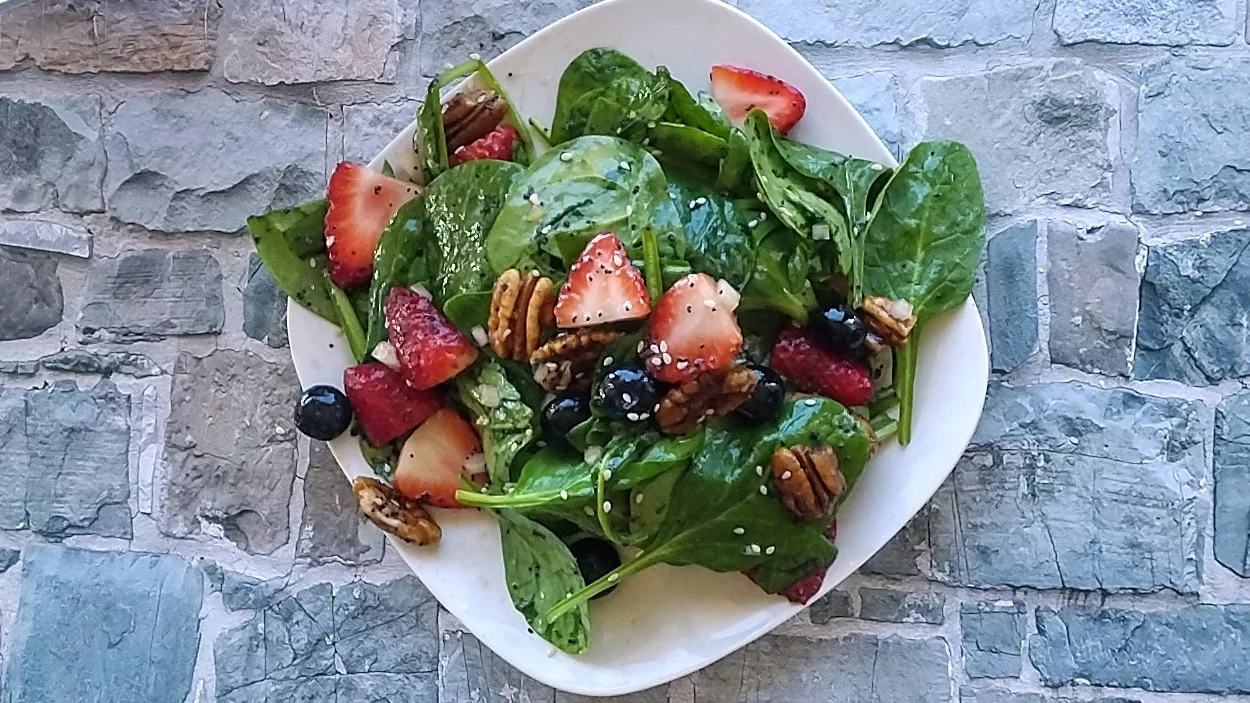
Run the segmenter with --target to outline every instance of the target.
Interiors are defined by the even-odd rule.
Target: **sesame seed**
[[[618,580],[619,578],[619,573],[613,573],[609,575],[607,580],[610,582],[614,582]]]
[[[528,199],[531,204],[535,206],[542,206],[542,201],[539,195],[535,192],[536,193],[531,193]]]
[[[653,366],[659,366],[663,363],[661,357],[651,357],[649,361]]]
[[[767,487],[764,485],[760,485],[759,487],[759,491],[761,495],[767,495],[768,493]]]
[[[606,368],[612,364],[614,360],[612,356],[606,356],[601,364]],[[600,317],[602,314],[600,312]]]
[[[704,306],[714,311],[716,307],[715,301],[711,299],[706,299],[702,302]]]
[[[605,513],[610,512],[612,506],[610,501],[605,500],[603,503],[603,509]]]
[[[632,215],[633,209],[632,205],[627,205],[625,211],[625,213],[627,217]]]
[[[658,348],[660,352],[668,352],[668,346],[667,342],[662,340],[659,344]]]
[[[571,161],[572,157],[571,153],[566,151],[561,153],[560,156],[561,161],[567,162]]]
[[[672,363],[672,357],[667,353],[663,353],[661,359],[662,357],[664,364]]]
[[[762,551],[758,544],[750,544],[748,547],[748,551],[753,554],[758,554]]]
[[[780,475],[781,480],[788,480],[792,475],[791,471],[787,470]]]
[[[712,408],[708,409],[704,411],[704,416],[706,417],[710,417],[714,415],[716,411]]]
[[[475,61],[479,61],[482,59],[481,58],[480,54],[476,53],[470,53],[469,56],[470,59]]]
[[[640,420],[640,416],[636,413],[630,412],[626,414],[627,419],[632,422],[636,422]]]
[[[765,549],[765,553],[769,555],[771,555],[776,552],[776,547],[774,546],[770,546]]]
[[[702,196],[696,198],[694,202],[698,205],[702,205],[707,203],[707,198]]]
[[[732,532],[736,535],[742,535],[745,533],[745,529],[742,527],[735,527]]]
[[[653,129],[656,127],[656,123],[654,121],[650,121],[646,124],[649,129]]]
[[[636,353],[641,354],[644,350],[646,346],[645,341],[639,341],[639,342],[636,348]]]
[[[644,494],[640,493],[636,493],[634,496],[634,502],[637,504],[641,504],[644,499]]]
[[[631,167],[629,163],[625,161],[621,161],[619,165],[620,169],[626,171],[630,171]]]
[[[560,496],[562,500],[567,500],[569,496],[568,491],[564,489],[563,488],[560,492]]]
[[[546,362],[546,367],[551,370],[557,370],[559,365],[555,362]]]
[[[618,267],[622,266],[624,262],[622,258],[619,254],[613,254],[613,264]]]
[[[622,394],[622,400],[627,404],[632,404],[633,400],[632,395],[626,392]]]
[[[552,231],[552,227],[549,225],[545,225],[547,226],[542,227],[540,231],[543,234],[548,234]]]
[[[747,225],[749,228],[753,228],[757,226],[760,222],[756,219],[751,219],[753,220],[748,221]]]
[[[688,361],[684,360],[679,360],[676,364],[676,368],[679,370],[684,370],[688,365]]]
[[[762,477],[764,473],[763,467],[761,465],[757,465],[755,468],[755,473],[756,471],[757,475]]]
[[[815,406],[819,403],[815,398],[809,398],[804,401],[805,405],[810,407]]]
[[[590,506],[586,506],[582,509],[584,513],[589,516],[594,516],[595,512]]]
[[[603,477],[605,481],[611,479],[612,475],[612,469],[604,469],[603,473]]]

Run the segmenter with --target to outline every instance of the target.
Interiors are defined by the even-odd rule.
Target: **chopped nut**
[[[846,491],[846,482],[839,469],[837,456],[830,447],[824,446],[813,449],[801,444],[790,448],[780,447],[775,450],[771,459],[771,467],[774,483],[786,508],[799,519],[812,520],[824,518],[830,514],[837,500]]]
[[[589,387],[596,363],[605,346],[620,337],[624,333],[601,328],[588,328],[570,332],[556,337],[534,351],[529,360],[535,371],[535,380],[547,391],[557,393],[572,390],[582,390]]]
[[[881,296],[871,296],[864,299],[861,309],[862,317],[870,332],[868,342],[870,350],[874,351],[882,345],[894,347],[899,347],[905,344],[911,331],[915,326],[917,319],[908,302],[904,300],[894,300]]]
[[[502,122],[508,111],[508,103],[492,91],[475,91],[455,95],[443,105],[443,120],[449,154],[491,132]]]
[[[441,538],[441,529],[421,504],[398,493],[393,487],[372,477],[362,476],[353,480],[353,493],[363,514],[379,528],[411,543],[421,546],[437,543]]]
[[[656,420],[662,432],[672,435],[683,434],[692,430],[709,417],[726,415],[736,409],[749,398],[754,391],[758,380],[757,374],[748,368],[739,366],[724,372],[706,372],[670,389],[661,401]]]
[[[545,331],[554,327],[554,314],[555,294],[553,282],[535,271],[523,276],[515,269],[509,269],[500,276],[493,289],[488,324],[488,338],[492,349],[498,356],[524,362],[528,360],[541,342]]]

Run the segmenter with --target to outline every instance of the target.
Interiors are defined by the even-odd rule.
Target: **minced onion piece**
[[[740,302],[740,293],[733,288],[733,286],[723,279],[717,281],[717,295],[723,302],[730,311],[736,310]]]
[[[389,341],[383,340],[377,344],[371,354],[376,360],[396,371],[400,370],[400,365],[395,347]]]
[[[479,452],[466,458],[462,468],[464,474],[471,477],[486,472],[486,460],[483,453]]]
[[[817,223],[811,227],[811,235],[812,239],[818,241],[829,240],[831,237],[830,229],[826,223]]]
[[[427,298],[432,298],[432,295],[424,285],[417,283],[409,287],[409,290],[416,293],[421,296]]]
[[[482,326],[476,325],[471,328],[471,335],[478,347],[483,347],[489,343],[489,338],[487,332]]]
[[[501,402],[501,398],[498,389],[493,386],[486,384],[482,384],[477,387],[477,394],[482,404],[488,408],[498,408]]]

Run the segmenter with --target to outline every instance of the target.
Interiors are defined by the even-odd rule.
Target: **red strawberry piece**
[[[613,233],[603,232],[592,238],[572,267],[567,280],[560,289],[554,310],[557,323],[560,328],[574,328],[644,318],[651,312],[650,300],[642,273],[631,262],[619,238]]]
[[[482,452],[480,440],[471,425],[452,409],[444,408],[433,415],[414,431],[403,445],[393,480],[394,487],[403,495],[414,500],[421,500],[438,507],[454,508],[465,507],[455,500],[455,492],[462,487],[461,477],[466,476],[466,464],[472,464],[474,457]]]
[[[802,118],[806,108],[806,99],[798,89],[776,77],[752,70],[729,65],[716,65],[711,68],[711,89],[712,95],[735,125],[741,126],[747,115],[753,109],[758,108],[764,111],[775,129],[784,135]]]
[[[330,179],[327,191],[328,207],[325,219],[325,233],[330,263],[330,277],[332,282],[341,288],[348,288],[369,283],[372,273],[374,253],[380,236],[400,207],[420,193],[420,187],[378,173],[358,164],[343,162],[338,165]]]
[[[438,309],[430,298],[404,288],[393,288],[388,295],[385,306],[386,323],[391,344],[395,347],[402,374],[409,384],[418,389],[429,389],[454,377],[474,362],[479,354],[478,350]]]
[[[441,402],[437,392],[417,390],[408,385],[399,373],[380,363],[367,363],[351,367],[344,371],[344,391],[352,406],[355,415],[369,442],[377,446],[389,443],[416,427],[441,407]]]
[[[668,383],[681,383],[702,372],[723,369],[733,364],[743,346],[743,336],[734,313],[739,295],[724,281],[719,282],[702,273],[694,273],[681,278],[661,296],[650,319],[648,332],[649,342],[644,351],[646,368],[653,377]]]
[[[847,406],[864,405],[871,401],[873,394],[871,374],[866,366],[853,358],[828,349],[820,344],[810,330],[789,326],[783,330],[771,351],[770,365],[800,391],[815,393],[832,399]]]
[[[820,567],[799,579],[779,592],[793,603],[805,604],[821,589],[828,567]]]
[[[471,161],[485,159],[492,159],[506,161],[513,161],[514,147],[520,136],[514,127],[506,121],[500,123],[493,131],[466,145],[461,147],[449,156],[449,165],[454,166]]]

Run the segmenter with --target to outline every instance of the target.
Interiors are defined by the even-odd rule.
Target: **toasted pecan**
[[[589,388],[594,366],[606,345],[618,339],[623,333],[618,331],[600,328],[587,328],[568,332],[556,337],[536,349],[530,357],[535,379],[544,389],[554,393]]]
[[[361,511],[374,525],[408,542],[421,546],[437,543],[441,538],[441,529],[421,504],[402,495],[391,486],[373,477],[362,476],[353,480],[353,493]]]
[[[554,327],[555,290],[551,279],[541,276],[536,270],[524,275],[515,269],[509,269],[500,276],[493,289],[487,331],[492,350],[500,357],[526,362],[540,345],[546,332]]]
[[[748,399],[754,391],[758,380],[757,374],[751,369],[740,366],[724,371],[700,373],[693,378],[671,388],[661,401],[655,418],[662,432],[670,435],[683,434],[692,430],[709,417],[726,415],[732,412]]]
[[[793,447],[779,447],[773,453],[770,466],[774,484],[786,508],[797,518],[811,520],[827,517],[832,511],[838,499],[846,490],[846,482],[839,469],[838,458],[829,446],[811,448],[801,444]]]

